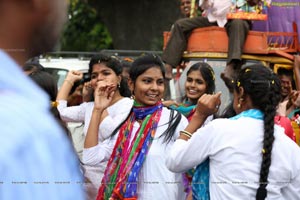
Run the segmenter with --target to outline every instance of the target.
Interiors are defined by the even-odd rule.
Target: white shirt
[[[203,9],[205,10],[205,14],[206,14],[209,21],[210,22],[217,22],[218,26],[220,27],[224,27],[227,22],[227,13],[229,13],[232,5],[232,0],[200,0],[199,2],[199,6]]]
[[[133,102],[130,98],[123,98],[107,108],[108,116],[104,118],[99,127],[98,140],[98,147],[106,143],[105,140],[110,136],[113,131],[128,115],[132,106]],[[91,162],[89,158],[87,158],[85,150],[83,148],[82,159],[83,166],[84,172],[84,176],[87,182],[84,184],[87,194],[87,199],[95,199],[108,161],[96,162]],[[84,126],[83,131],[86,136],[92,114],[92,111],[94,106],[94,102],[83,103],[79,106],[75,106],[67,107],[67,101],[61,100],[59,102],[58,109],[60,113],[62,119],[67,122],[84,122]],[[88,154],[89,157],[98,156],[93,154]]]
[[[178,139],[175,143],[167,159],[166,163],[169,169],[175,172],[182,172],[197,165],[209,157],[210,161],[210,196],[211,200],[226,200],[255,199],[256,192],[258,187],[259,175],[262,159],[263,121],[251,118],[242,117],[236,120],[224,119],[218,119],[214,120],[202,128],[198,129],[188,141]],[[284,130],[275,124],[274,140],[272,153],[270,171],[268,178],[269,183],[267,187],[268,194],[266,199],[300,200],[300,147],[284,134]]]
[[[108,115],[101,123],[99,129],[99,142],[102,142],[109,137],[112,132],[127,116],[132,106],[133,102],[130,98],[125,97],[115,103],[107,108]],[[84,133],[86,136],[89,125],[94,105],[94,102],[85,102],[79,105],[80,106],[75,106],[67,107],[67,101],[63,100],[59,100],[59,104],[57,108],[58,108],[60,114],[63,121],[68,122],[85,122],[84,129]]]
[[[81,185],[82,179],[82,175],[79,170],[79,162],[64,131],[60,127],[50,111],[50,100],[47,94],[32,81],[29,77],[25,75],[20,66],[7,54],[0,49],[0,59],[1,63],[0,72],[0,125],[1,129],[0,152],[0,199],[5,200],[16,199],[29,200],[50,199],[48,200],[65,199],[72,199],[83,200],[85,195]]]
[[[164,136],[160,137],[167,128],[169,123],[170,110],[164,107],[163,108],[161,116],[156,132],[155,136],[145,160],[142,168],[139,174],[138,197],[139,200],[151,200],[155,199],[174,200],[182,200],[185,196],[181,173],[174,173],[168,170],[165,164],[167,152],[168,152],[176,139],[178,138],[180,130],[184,130],[188,122],[186,118],[182,114],[182,119],[178,125],[176,130],[172,139],[169,143],[163,143]],[[84,155],[89,156],[89,160],[94,163],[109,159],[117,138],[117,134],[113,139],[109,139],[105,141],[107,145],[98,145],[94,147],[88,149],[84,149]],[[132,133],[136,133],[136,132],[140,126],[139,122],[134,122],[133,129]],[[131,141],[134,137],[134,134],[131,134]]]

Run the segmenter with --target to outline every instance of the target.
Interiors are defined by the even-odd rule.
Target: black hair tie
[[[265,187],[267,187],[261,184],[257,191],[256,198],[256,200],[264,200],[265,199],[267,195],[267,191]]]

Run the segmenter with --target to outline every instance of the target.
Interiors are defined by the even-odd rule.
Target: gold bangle
[[[68,83],[73,87],[74,83],[71,81],[67,79],[63,80]]]
[[[180,134],[185,136],[190,139],[191,137],[191,136],[183,132],[180,132]]]
[[[190,137],[192,137],[192,133],[191,133],[187,131],[184,130],[180,131],[180,132],[185,134],[189,136]]]

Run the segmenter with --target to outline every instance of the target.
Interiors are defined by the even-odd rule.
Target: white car
[[[67,75],[68,71],[73,70],[80,71],[84,73],[84,78],[87,78],[89,65],[89,60],[82,59],[76,58],[42,58],[44,59],[39,59],[39,63],[43,66],[44,66],[45,70],[51,74],[55,79],[59,88],[60,88]]]
[[[46,59],[39,59],[39,63],[45,68],[45,71],[49,72],[55,79],[57,83],[58,89],[60,88],[67,75],[67,74],[70,70],[74,70],[83,72],[84,73],[84,77],[88,77],[89,60],[85,60],[76,58],[48,58]],[[84,125],[85,124],[81,123],[70,122],[66,124],[68,128],[71,133],[72,137],[72,141],[75,149],[80,159],[82,158],[83,145],[85,137],[84,134],[83,129]]]

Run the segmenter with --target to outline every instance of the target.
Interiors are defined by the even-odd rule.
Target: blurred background
[[[70,0],[69,15],[69,20],[65,27],[64,33],[61,39],[60,45],[57,47],[57,51],[81,51],[90,52],[99,51],[103,49],[141,50],[146,50],[161,51],[163,44],[163,31],[169,31],[176,19],[180,18],[180,0],[153,0],[149,1],[145,0],[128,0],[124,1],[116,0]]]

